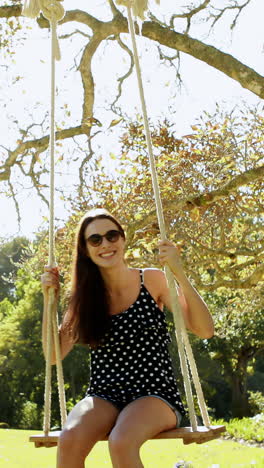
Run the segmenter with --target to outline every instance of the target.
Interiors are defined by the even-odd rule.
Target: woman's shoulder
[[[157,268],[148,268],[141,270],[143,271],[144,279],[144,283],[146,286],[151,285],[159,287],[163,287],[161,286],[166,282],[166,278],[164,272],[161,270]]]
[[[164,294],[164,292],[167,286],[166,285],[166,278],[164,273],[162,270],[155,268],[147,268],[143,270],[144,274],[144,285],[149,292],[152,297],[158,305],[161,310],[163,309],[163,304],[161,300],[161,298]]]

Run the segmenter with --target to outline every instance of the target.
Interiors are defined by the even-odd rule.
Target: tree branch
[[[26,154],[28,150],[33,149],[37,150],[38,154],[44,151],[48,148],[49,142],[49,136],[44,136],[44,137],[37,139],[25,141],[18,145],[18,146],[14,151],[8,150],[8,157],[2,165],[0,175],[0,181],[9,180],[10,176],[11,167],[17,164],[17,159],[19,155]],[[63,140],[75,136],[84,134],[83,126],[78,126],[67,129],[61,130],[56,132],[56,140]]]
[[[211,0],[205,0],[202,4],[197,7],[192,9],[187,12],[180,14],[173,14],[170,20],[170,25],[171,29],[174,29],[174,19],[179,18],[185,18],[187,21],[187,27],[185,31],[185,33],[186,35],[189,31],[191,25],[191,21],[192,17],[201,11],[208,7],[209,4]]]
[[[116,6],[113,0],[108,0],[110,7],[114,17],[122,14],[121,13],[120,11]]]
[[[241,84],[241,86],[249,90],[261,98],[264,99],[264,77],[259,74],[254,70],[233,57],[232,55],[225,53],[210,45],[205,44],[202,42],[189,36],[173,31],[168,28],[161,27],[159,24],[150,22],[143,22],[142,35],[146,37],[170,48],[178,50],[192,56],[197,59],[200,60],[225,74],[234,80]]]
[[[201,276],[192,271],[192,276],[194,279],[197,287],[202,289],[206,291],[214,291],[219,288],[223,287],[231,289],[250,289],[255,286],[260,282],[264,281],[264,265],[261,265],[254,270],[252,274],[245,279],[238,279],[226,280],[222,278],[213,283],[208,284],[201,282]]]
[[[172,197],[169,201],[165,200],[163,202],[164,211],[171,211],[177,212],[189,206],[205,207],[210,205],[217,201],[226,197],[235,192],[239,187],[263,178],[264,174],[264,165],[257,168],[251,169],[235,177],[226,184],[219,188],[208,193],[199,195],[192,198],[190,197],[182,199],[174,198]],[[136,231],[147,225],[152,223],[156,218],[156,209],[154,208],[148,212],[147,216],[145,212],[143,217],[133,224],[130,231]]]
[[[142,35],[147,38],[158,42],[162,45],[181,52],[188,54],[220,71],[234,80],[241,84],[241,86],[263,99],[264,97],[264,77],[229,54],[225,53],[210,45],[204,43],[187,35],[176,32],[169,27],[164,27],[154,21],[145,21],[142,26]],[[128,27],[126,18],[120,14],[116,15],[110,22],[103,22],[98,20],[91,15],[80,10],[73,10],[67,12],[61,24],[72,21],[77,21],[85,24],[94,31],[97,40],[103,40],[112,35],[116,36],[122,33],[128,33]],[[0,17],[13,16],[20,16],[22,7],[0,7]],[[48,27],[48,22],[42,16],[38,23],[43,27]]]
[[[129,55],[130,59],[130,65],[128,71],[122,76],[118,78],[118,91],[117,95],[115,99],[111,104],[111,110],[116,113],[115,106],[115,105],[121,96],[122,94],[122,87],[125,80],[132,74],[134,65],[134,60],[132,51],[129,48],[121,39],[120,36],[117,36],[116,39],[120,47]]]
[[[22,15],[22,6],[20,5],[14,5],[12,6],[1,6],[0,9],[0,18],[4,18],[19,17]]]
[[[264,166],[259,166],[259,167],[251,169],[237,176],[232,179],[226,184],[215,190],[214,190],[207,194],[200,195],[187,202],[195,206],[205,206],[225,197],[236,191],[238,188],[257,180],[263,178],[264,174]]]
[[[18,224],[18,231],[20,230],[21,226],[21,217],[19,205],[17,200],[16,195],[14,191],[13,186],[9,178],[8,183],[8,184],[11,194],[12,198],[14,202],[17,216]]]
[[[246,2],[244,4],[240,5],[236,4],[224,7],[225,8],[219,9],[221,8],[216,8],[213,6],[212,5],[213,10],[217,11],[220,13],[212,14],[209,16],[215,19],[214,20],[211,27],[212,30],[214,26],[219,19],[223,16],[226,11],[234,10],[238,10],[238,11],[231,25],[231,29],[233,29],[235,27],[237,20],[241,13],[244,8],[248,5],[251,0],[246,0]]]

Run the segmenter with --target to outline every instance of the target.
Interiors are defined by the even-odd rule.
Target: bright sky
[[[254,105],[260,101],[257,97],[226,76],[191,57],[182,55],[181,73],[185,84],[181,91],[175,87],[175,73],[173,69],[160,67],[157,52],[148,50],[145,39],[138,39],[138,45],[141,52],[147,105],[153,122],[167,115],[175,123],[178,137],[190,132],[190,127],[203,111],[214,112],[216,102],[222,104],[224,108],[229,109],[244,102]],[[0,59],[1,71],[4,70],[0,87],[2,96],[0,100],[1,112],[0,145],[14,150],[19,134],[15,130],[16,126],[12,122],[17,118],[20,128],[25,128],[33,120],[39,124],[49,107],[49,49],[48,32],[35,27],[33,20],[28,20],[31,29],[26,31],[27,40],[17,48],[14,63],[8,64],[8,69],[3,68],[7,63],[4,58]],[[212,37],[206,38],[203,25],[198,26],[202,33],[199,38],[231,54],[264,76],[263,51],[263,23],[264,5],[263,0],[254,0],[242,15],[232,35],[226,22],[221,23]],[[100,49],[104,57],[97,55],[93,62],[93,69],[96,79],[96,107],[95,116],[102,121],[105,129],[114,117],[112,113],[105,111],[105,101],[116,94],[116,80],[113,67],[118,76],[122,75],[130,63],[123,53],[113,52],[111,44]],[[82,91],[78,74],[70,70],[74,65],[74,59],[84,43],[82,37],[76,41],[61,41],[62,58],[57,67],[58,96],[57,101],[57,115],[60,120],[60,108],[67,104],[71,113],[72,125],[78,124],[80,118]],[[17,184],[16,188],[19,192],[18,200],[21,205],[22,224],[20,233],[31,237],[43,221],[43,216],[47,216],[47,208],[38,198],[29,185],[27,189],[21,189]],[[0,222],[0,236],[18,235],[18,226],[13,202],[1,195],[0,208],[2,214]],[[121,102],[129,116],[134,116],[140,109],[135,76],[127,81]],[[107,138],[97,140],[97,152],[106,156],[117,147],[117,136],[107,134]],[[176,5],[183,5],[182,1],[168,0],[161,0],[161,6],[152,5],[160,17],[160,7],[162,12],[171,10]],[[99,14],[105,19],[105,1],[101,0],[96,13],[94,7],[88,11],[92,14]],[[74,179],[75,175],[69,167],[67,177],[62,181],[65,186]],[[65,212],[58,197],[57,202],[59,217],[63,217]],[[73,0],[64,0],[65,9],[73,8]],[[83,1],[75,0],[74,8],[83,8]],[[60,32],[64,34],[69,30],[65,25]],[[15,76],[23,76],[21,80],[14,82]]]

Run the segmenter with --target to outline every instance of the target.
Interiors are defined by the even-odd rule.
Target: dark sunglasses
[[[105,235],[98,234],[94,234],[88,237],[86,240],[90,245],[96,247],[102,244],[104,236],[107,240],[108,241],[113,243],[118,241],[121,236],[123,237],[123,235],[120,231],[116,230],[108,230]]]

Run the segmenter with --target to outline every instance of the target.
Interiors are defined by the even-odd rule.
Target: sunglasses
[[[108,230],[105,235],[98,234],[94,234],[90,236],[86,239],[86,242],[90,244],[91,246],[96,247],[102,244],[103,240],[103,238],[104,238],[108,239],[106,240],[113,243],[118,241],[120,237],[123,237],[123,235],[120,231],[116,230]]]

